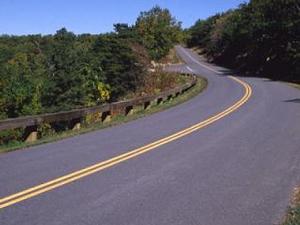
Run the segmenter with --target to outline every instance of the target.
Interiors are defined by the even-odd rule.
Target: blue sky
[[[0,0],[0,34],[12,34],[16,35],[27,34],[52,34],[61,27],[65,27],[69,30],[77,34],[84,33],[98,33],[109,32],[113,30],[113,24],[120,22],[133,24],[140,11],[148,10],[155,5],[168,8],[175,17],[183,23],[183,27],[190,27],[198,18],[205,18],[216,13],[232,8],[236,7],[245,0]]]

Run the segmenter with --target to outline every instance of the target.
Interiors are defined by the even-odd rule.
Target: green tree
[[[136,29],[132,26],[127,25],[129,24],[123,23],[116,23],[118,24],[114,24],[114,30],[118,37],[128,41],[135,42],[139,42],[141,41],[139,36],[136,31]]]
[[[208,57],[212,58],[215,62],[246,71],[254,72],[275,79],[289,80],[299,82],[300,60],[299,56],[300,48],[300,3],[296,0],[253,0],[248,3],[242,4],[238,9],[229,11],[228,12],[211,17],[204,21],[198,21],[190,30],[190,37],[187,43],[191,46],[195,45],[204,49]]]
[[[68,32],[64,27],[54,35],[53,42],[51,45],[51,51],[49,57],[49,70],[47,86],[44,90],[43,97],[43,104],[47,107],[52,110],[62,110],[82,106],[84,102],[85,90],[81,87],[84,83],[84,78],[80,72],[82,68],[81,55],[81,51],[75,48],[76,36],[72,32]]]
[[[215,16],[212,16],[205,20],[199,20],[189,29],[188,34],[189,32],[189,37],[187,41],[188,46],[191,47],[198,46],[203,47],[207,46],[210,40],[209,36],[212,31],[214,25],[216,21],[220,16],[220,14],[216,14]]]
[[[115,36],[109,35],[101,35],[96,41],[93,48],[94,56],[94,60],[93,65],[95,69],[100,69],[103,71],[104,79],[100,81],[103,82],[111,87],[111,100],[115,100],[129,91],[134,91],[140,83],[143,77],[142,69],[137,63],[136,57],[134,55],[132,50],[127,43],[122,41]]]
[[[1,76],[1,85],[2,87],[0,93],[5,98],[2,98],[0,103],[1,111],[5,113],[7,117],[16,117],[22,115],[26,115],[35,114],[41,111],[40,92],[40,86],[37,80],[33,79],[32,75],[37,71],[33,71],[30,66],[27,55],[23,53],[17,53],[13,59],[9,60],[6,66],[5,71],[6,76]]]
[[[143,45],[145,46],[149,53],[152,59],[157,60],[168,54],[169,50],[172,48],[175,43],[179,42],[182,37],[181,23],[176,20],[171,14],[168,9],[163,9],[158,6],[153,7],[150,11],[142,12],[138,18],[135,25],[137,32],[141,37]]]

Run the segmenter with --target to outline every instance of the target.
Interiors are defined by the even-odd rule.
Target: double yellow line
[[[82,178],[110,167],[122,162],[138,156],[145,153],[150,151],[160,146],[164,145],[187,135],[191,133],[207,126],[217,121],[236,110],[246,102],[250,97],[252,93],[251,87],[246,83],[234,77],[230,76],[230,78],[234,80],[240,84],[244,87],[245,92],[242,98],[234,104],[225,110],[209,118],[190,127],[185,129],[166,137],[144,146],[120,155],[85,168],[41,184],[17,193],[8,196],[0,199],[0,209],[4,208],[25,200],[49,191]]]

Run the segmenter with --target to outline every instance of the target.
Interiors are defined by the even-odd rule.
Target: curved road
[[[40,190],[31,188],[62,176],[112,158],[143,146],[192,126],[225,110],[241,99],[245,94],[245,89],[239,82],[226,76],[227,71],[223,68],[208,64],[191,51],[178,46],[177,51],[187,65],[170,67],[169,69],[200,74],[207,78],[209,83],[208,88],[200,95],[180,105],[159,113],[118,126],[70,138],[60,141],[0,155],[0,224],[45,225],[93,224],[110,225],[128,224],[133,225],[163,225],[167,224],[198,225],[270,225],[279,222],[288,204],[291,191],[300,181],[300,92],[284,84],[257,78],[241,78],[253,88],[251,98],[232,113],[205,127],[162,145],[158,145],[150,151],[79,179],[74,182],[65,184],[53,189],[46,190],[48,184],[44,185],[43,193],[32,195]],[[14,194],[18,194],[9,201],[4,199]],[[2,207],[6,201],[12,202],[9,206]],[[13,199],[19,199],[14,204]],[[22,194],[23,189],[28,192]]]

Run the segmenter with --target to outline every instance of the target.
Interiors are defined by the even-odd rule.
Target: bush
[[[3,131],[0,131],[0,145],[4,145],[12,142],[16,142],[24,140],[23,139],[23,137],[24,129],[22,128],[18,129],[10,130]]]

